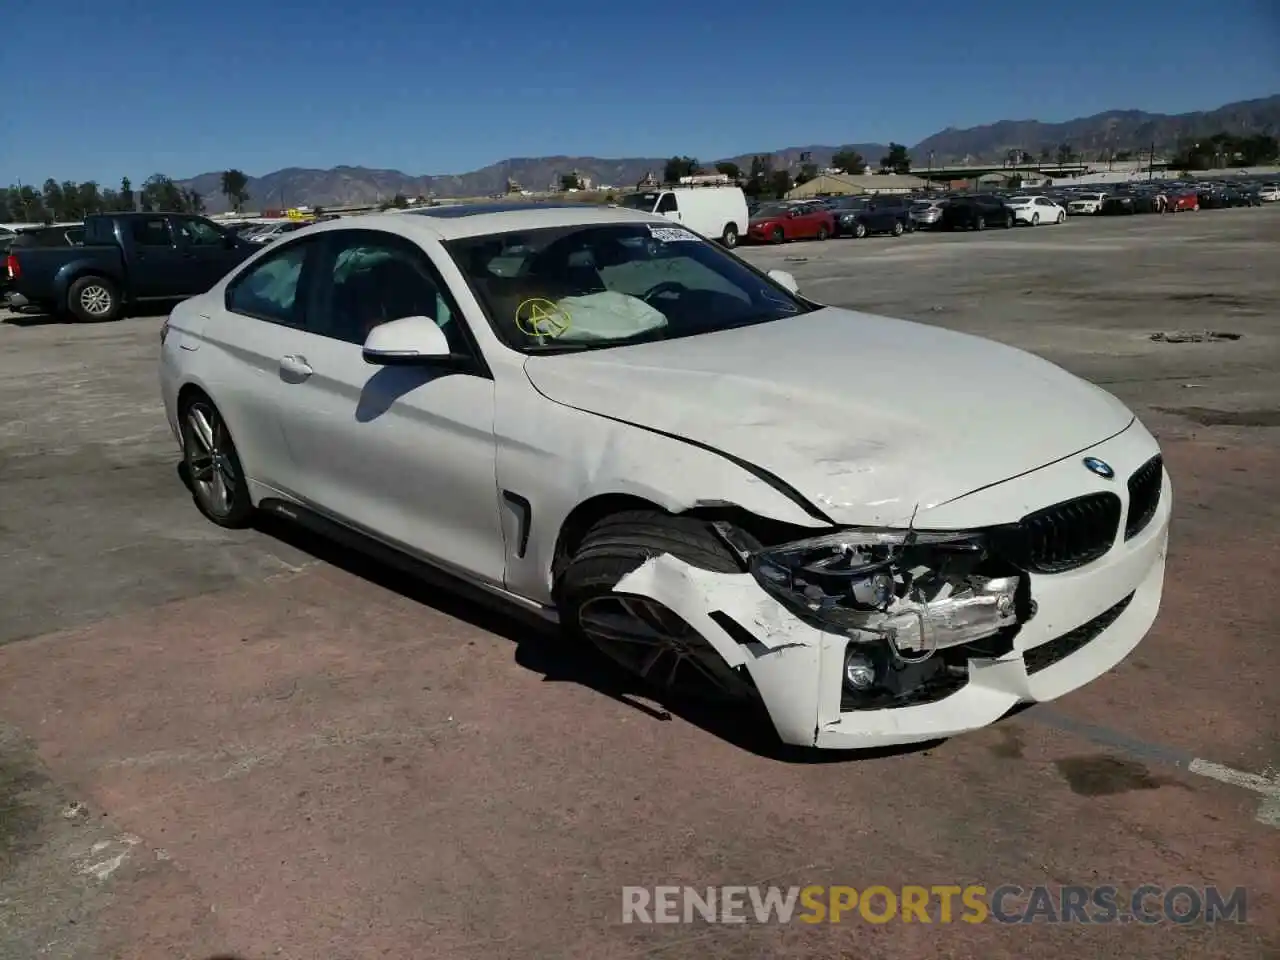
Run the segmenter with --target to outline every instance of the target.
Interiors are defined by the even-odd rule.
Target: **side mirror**
[[[799,290],[797,281],[791,273],[779,270],[769,270],[767,276],[771,279],[786,289],[793,294],[798,294]]]
[[[423,316],[412,316],[386,322],[375,327],[370,331],[363,345],[363,357],[366,363],[383,366],[396,365],[412,365],[448,359],[452,353],[446,336],[433,319]]]

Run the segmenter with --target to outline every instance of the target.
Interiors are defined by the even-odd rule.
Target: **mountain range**
[[[1062,143],[1091,161],[1110,151],[1148,150],[1153,142],[1158,151],[1169,151],[1186,140],[1222,132],[1240,136],[1259,134],[1280,135],[1280,95],[1232,103],[1211,111],[1171,115],[1119,109],[1055,124],[1032,120],[1007,120],[965,129],[947,128],[910,147],[909,153],[917,167],[932,153],[932,164],[1001,160],[1014,148],[1039,156],[1046,150],[1054,156]],[[509,178],[529,190],[547,190],[563,175],[576,171],[596,184],[630,186],[650,172],[661,177],[667,157],[613,158],[554,156],[508,159],[468,173],[449,175],[412,175],[397,171],[343,165],[330,169],[287,168],[249,179],[250,209],[277,207],[375,203],[395,195],[484,196],[504,192]],[[812,145],[711,160],[700,158],[706,166],[725,158],[748,170],[754,155],[771,158],[774,168],[798,170],[806,152],[817,166],[826,166],[834,153],[853,148],[874,166],[889,149],[882,143]],[[211,212],[227,210],[219,172],[210,172],[178,183],[201,194]]]

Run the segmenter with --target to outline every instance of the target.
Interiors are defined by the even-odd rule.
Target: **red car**
[[[794,240],[810,239],[825,240],[836,233],[835,221],[831,211],[810,205],[765,204],[751,215],[747,236],[752,242],[779,243]]]
[[[1172,191],[1168,197],[1168,203],[1167,212],[1175,213],[1181,211],[1199,211],[1200,207],[1199,196],[1195,190]]]

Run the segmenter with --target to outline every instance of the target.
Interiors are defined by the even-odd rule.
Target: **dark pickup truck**
[[[231,235],[203,217],[168,213],[118,213],[87,216],[81,246],[12,246],[6,257],[6,272],[10,281],[9,304],[18,307],[33,306],[58,315],[68,314],[81,321],[106,321],[118,318],[127,304],[150,300],[175,300],[203,293],[240,262],[262,248]]]

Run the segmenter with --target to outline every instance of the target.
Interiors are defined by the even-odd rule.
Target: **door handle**
[[[291,383],[300,383],[309,378],[314,372],[304,357],[297,355],[286,355],[279,361],[279,372],[282,379]]]

